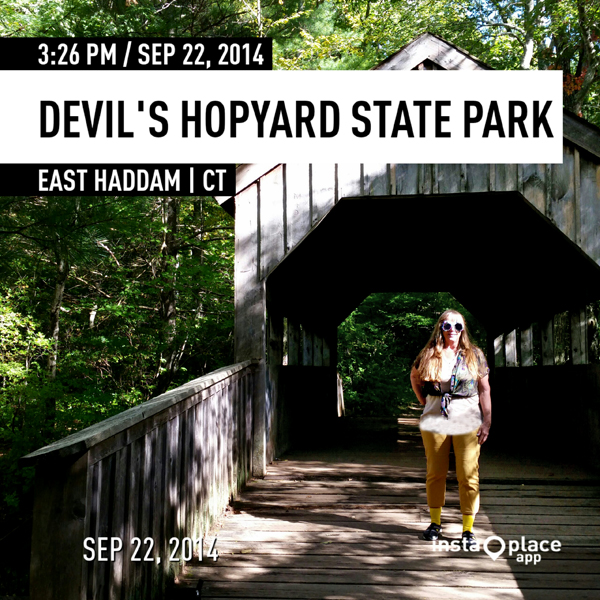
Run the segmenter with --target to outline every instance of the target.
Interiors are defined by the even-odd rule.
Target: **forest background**
[[[33,469],[18,469],[17,458],[32,450],[233,361],[233,221],[211,198],[99,197],[1,197],[0,202],[0,526],[0,594],[28,595],[28,549]],[[497,69],[563,69],[564,107],[600,126],[600,0],[293,0],[177,0],[0,0],[0,35],[4,37],[243,36],[274,38],[274,69],[369,69],[427,30],[441,36]],[[339,328],[339,369],[344,381],[348,413],[358,415],[394,415],[412,400],[407,378],[410,365],[442,309],[461,306],[447,293],[397,293],[371,295]],[[485,331],[467,314],[477,340],[485,349]]]

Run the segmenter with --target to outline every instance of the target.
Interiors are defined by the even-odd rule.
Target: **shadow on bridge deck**
[[[481,461],[481,509],[474,528],[480,542],[493,535],[503,539],[507,547],[494,561],[484,552],[434,550],[432,543],[419,539],[429,520],[424,487],[425,460],[416,418],[406,417],[391,426],[384,421],[348,422],[337,445],[291,452],[269,466],[265,479],[252,481],[223,519],[218,535],[219,561],[206,560],[187,567],[177,589],[182,598],[202,580],[202,598],[351,599],[407,598],[564,600],[600,599],[600,478],[580,466],[514,456],[484,445]],[[443,518],[445,540],[460,540],[461,523],[456,482],[451,473]],[[543,540],[561,542],[560,552],[533,550]],[[519,548],[509,556],[509,541],[519,542]],[[501,551],[499,539],[488,546],[491,551]]]

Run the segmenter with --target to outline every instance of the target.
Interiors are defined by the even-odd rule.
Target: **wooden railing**
[[[489,442],[499,449],[510,448],[524,456],[542,456],[548,460],[569,461],[600,471],[600,364],[577,364],[573,365],[518,367],[496,367],[492,387],[493,409],[493,436]]]
[[[23,464],[36,464],[36,473],[30,594],[32,600],[142,599],[163,598],[183,564],[181,553],[186,538],[191,539],[195,550],[213,518],[219,514],[252,472],[252,411],[256,362],[248,361],[216,371],[39,450],[23,458]]]

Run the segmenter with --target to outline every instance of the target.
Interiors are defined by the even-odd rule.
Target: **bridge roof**
[[[457,46],[432,33],[427,32],[419,36],[373,68],[375,70],[494,70],[491,67]],[[600,129],[584,119],[565,109],[563,113],[563,137],[565,142],[600,159]],[[237,167],[236,190],[238,194],[277,166],[277,163],[244,164]],[[232,196],[219,196],[215,199],[233,216],[235,211]]]
[[[426,32],[413,40],[376,66],[372,70],[494,70],[491,67],[457,46],[432,33]]]

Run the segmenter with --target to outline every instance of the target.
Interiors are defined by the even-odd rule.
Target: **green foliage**
[[[496,69],[534,68],[539,69],[562,69],[564,77],[564,106],[600,125],[600,4],[596,1],[558,0],[534,0],[530,3],[513,0],[414,0],[407,2],[376,2],[369,0],[326,0],[315,4],[303,3],[305,10],[284,29],[271,31],[274,38],[274,67],[282,69],[366,69],[374,66],[426,31],[439,35]]]
[[[19,281],[11,290],[5,286],[0,286],[0,448],[12,448],[20,444],[22,436],[30,440],[32,444],[40,443],[42,437],[33,433],[28,425],[34,422],[39,426],[40,416],[38,408],[40,387],[38,383],[40,372],[39,362],[49,350],[50,342],[40,331],[39,323],[31,316],[20,312],[19,305],[24,299],[27,292],[27,286]]]
[[[2,383],[1,393],[5,393],[11,386],[18,385],[27,377],[27,371],[33,361],[49,348],[49,342],[39,330],[31,315],[24,315],[18,312],[19,299],[23,299],[27,292],[27,283],[18,280],[12,289],[4,289],[0,297],[0,379]]]
[[[478,57],[496,68],[554,69],[563,70],[563,98],[564,106],[596,124],[600,124],[600,107],[597,102],[600,89],[600,5],[596,0],[533,0],[527,3],[516,0],[494,0],[493,2],[466,0],[464,6],[485,47]]]
[[[215,0],[200,2],[193,0],[183,0],[179,2],[152,0],[0,0],[0,35],[7,37],[43,36],[56,37],[85,37],[166,36],[182,37],[207,35],[216,36],[267,36],[286,31],[305,11],[298,8],[298,2],[255,2],[244,0],[232,0],[226,3]]]
[[[44,356],[49,347],[49,342],[41,332],[39,325],[32,316],[21,312],[20,308],[29,291],[24,281],[18,281],[12,289],[0,284],[0,524],[13,528],[24,519],[23,504],[27,502],[32,485],[34,473],[33,468],[21,469],[16,462],[20,456],[42,445],[43,411],[39,410],[37,378],[39,374],[37,361]],[[3,565],[0,581],[0,594],[19,591],[23,593],[27,592],[19,573],[13,572],[7,565]],[[0,530],[3,538],[8,534],[3,526]]]
[[[4,0],[0,5],[0,30],[5,37],[36,36],[61,37],[113,37],[146,33],[153,33],[154,16],[160,5],[144,0],[137,2],[128,2],[119,8],[111,4],[89,0],[36,0],[28,2],[16,2]]]
[[[466,317],[472,339],[485,350],[485,332],[469,312],[447,292],[426,293],[380,293],[369,296],[338,328],[338,369],[344,384],[344,396],[348,416],[394,416],[414,402],[414,395],[410,386],[409,376],[413,361],[420,350],[425,345],[440,314],[449,307],[458,310]]]
[[[326,0],[299,17],[294,24],[295,28],[275,34],[275,67],[285,69],[367,69],[377,64],[426,31],[437,34],[475,54],[484,50],[484,44],[473,20],[469,19],[462,4],[453,0],[436,0],[405,2],[381,2],[346,0]]]
[[[27,504],[33,470],[17,468],[18,457],[145,400],[161,392],[233,361],[233,228],[231,218],[210,198],[177,199],[141,197],[40,198],[0,197],[0,248],[2,280],[0,287],[0,504],[0,525],[8,523]],[[169,321],[165,315],[165,296],[174,298],[174,313]],[[51,313],[57,301],[56,291],[63,275],[65,279],[63,292],[52,320]],[[176,223],[169,223],[165,216],[174,205],[178,208]],[[54,374],[48,365],[51,356],[57,358]],[[177,361],[167,361],[175,353]]]

